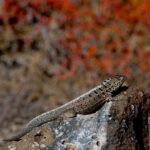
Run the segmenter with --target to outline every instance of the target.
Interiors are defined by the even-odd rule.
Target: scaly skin
[[[103,83],[84,94],[65,104],[53,110],[51,110],[40,115],[32,119],[26,126],[23,131],[19,133],[19,134],[7,139],[4,139],[4,141],[9,141],[18,140],[23,136],[34,128],[39,126],[47,122],[49,122],[58,118],[66,115],[69,114],[69,117],[72,117],[76,115],[77,114],[87,114],[92,112],[95,110],[96,110],[108,100],[112,100],[112,93],[121,87],[125,80],[127,79],[126,76],[122,75],[116,75],[116,76],[109,78],[103,82]]]

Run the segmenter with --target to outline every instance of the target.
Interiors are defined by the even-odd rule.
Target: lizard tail
[[[31,130],[28,130],[28,128],[25,128],[25,129],[17,134],[10,137],[7,137],[2,141],[6,142],[15,141],[19,141],[21,138],[22,137]]]
[[[31,120],[26,126],[23,130],[24,131],[22,131],[15,135],[4,139],[3,141],[5,142],[14,141],[19,141],[21,138],[23,136],[27,133],[31,131],[34,127],[37,127],[47,122],[57,118],[62,112],[62,111],[61,107],[58,112],[59,113],[56,113],[56,109],[51,111],[49,111],[38,116]]]

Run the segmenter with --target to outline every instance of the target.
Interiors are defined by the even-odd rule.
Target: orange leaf
[[[87,58],[88,58],[95,55],[96,53],[96,45],[92,44],[88,47],[88,48],[87,52],[85,56]]]

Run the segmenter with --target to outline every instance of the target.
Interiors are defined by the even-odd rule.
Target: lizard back
[[[122,75],[116,75],[116,76],[109,78],[103,82],[98,86],[94,88],[88,92],[78,97],[72,101],[71,102],[73,107],[71,108],[78,114],[86,114],[90,113],[94,111],[98,108],[108,100],[111,100],[112,94],[114,91],[118,90],[119,86],[120,88],[126,79],[127,79],[126,76]]]

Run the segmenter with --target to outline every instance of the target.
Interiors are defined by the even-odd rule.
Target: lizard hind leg
[[[77,115],[74,111],[70,110],[71,111],[67,111],[61,114],[57,119],[62,120],[66,119],[67,118],[72,118],[76,116]]]

